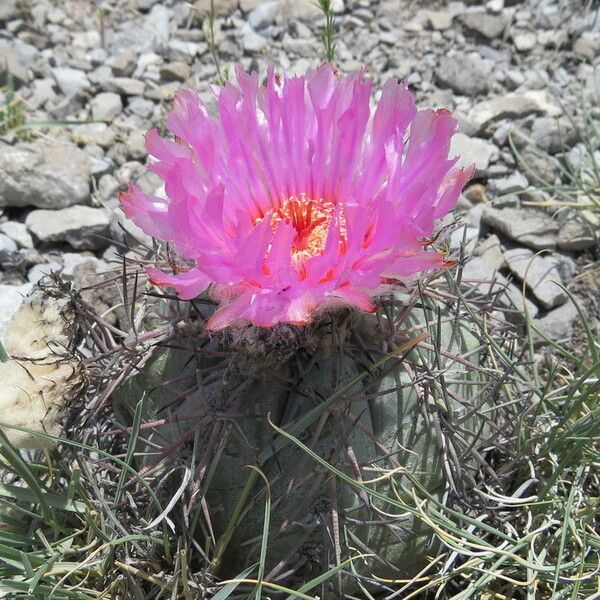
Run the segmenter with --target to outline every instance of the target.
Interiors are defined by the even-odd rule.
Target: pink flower
[[[169,274],[155,268],[147,270],[153,284],[174,287],[181,299],[192,299],[205,290],[221,305],[207,324],[213,331],[243,320],[265,328],[280,323],[306,324],[318,310],[337,305],[353,305],[364,311],[374,311],[374,299],[393,284],[417,273],[448,265],[441,254],[426,247],[436,220],[451,211],[473,170],[452,168],[457,160],[448,160],[449,143],[458,126],[447,110],[418,110],[406,85],[388,80],[375,110],[370,108],[371,85],[360,72],[341,77],[327,64],[301,77],[279,78],[270,69],[265,86],[259,85],[258,76],[237,70],[237,85],[229,83],[218,91],[218,118],[210,115],[194,91],[179,91],[167,123],[176,140],[162,139],[154,129],[146,135],[147,150],[158,160],[149,167],[164,180],[167,199],[145,195],[134,185],[120,197],[125,213],[146,233],[171,243],[193,267],[185,272]]]

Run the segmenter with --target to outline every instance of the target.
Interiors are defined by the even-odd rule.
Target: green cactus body
[[[292,441],[280,449],[277,435],[267,419],[286,431],[359,374],[386,352],[372,358],[356,346],[347,346],[346,351],[297,353],[252,380],[239,367],[228,368],[224,375],[204,385],[197,379],[202,357],[186,351],[160,350],[142,372],[131,380],[113,397],[114,404],[129,412],[146,391],[146,419],[171,416],[173,423],[158,428],[154,440],[167,444],[194,434],[197,438],[195,463],[204,465],[200,490],[205,496],[210,514],[210,527],[200,517],[194,533],[202,546],[214,552],[212,534],[217,542],[227,530],[252,471],[246,465],[257,465],[268,479],[272,500],[265,576],[276,578],[291,573],[284,580],[291,586],[304,584],[341,560],[360,554],[377,556],[353,560],[353,568],[362,575],[396,579],[416,574],[438,550],[430,530],[413,512],[400,509],[339,478]],[[402,330],[422,332],[426,312],[431,322],[429,343],[446,353],[415,347],[406,358],[393,358],[362,379],[298,434],[297,439],[327,462],[369,489],[397,501],[405,497],[412,484],[403,469],[439,500],[447,487],[440,433],[447,418],[461,423],[457,454],[465,471],[476,467],[468,457],[468,446],[480,447],[491,431],[474,409],[472,398],[481,403],[480,372],[448,356],[462,355],[479,347],[476,338],[449,313],[431,308],[414,308],[402,323]],[[265,488],[259,477],[233,529],[233,535],[211,566],[219,577],[233,577],[259,558],[264,516]],[[376,339],[376,331],[384,317],[364,316],[354,328]],[[180,376],[187,370],[197,389],[176,405],[172,400],[190,383]],[[445,360],[443,381],[428,381],[424,368],[439,368],[440,357]],[[346,576],[334,583],[348,593],[357,592],[356,579]],[[177,387],[156,387],[176,373],[180,374]],[[200,409],[205,416],[178,422],[176,416],[197,414]],[[476,351],[467,360],[477,362],[480,354]],[[418,385],[414,382],[415,372],[421,372]]]

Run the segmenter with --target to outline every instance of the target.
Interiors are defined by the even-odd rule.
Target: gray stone
[[[19,248],[24,248],[29,249],[33,248],[33,241],[28,231],[26,226],[22,223],[14,221],[8,221],[0,224],[0,232],[1,232],[13,240]]]
[[[427,20],[432,29],[439,31],[443,31],[447,30],[451,28],[453,19],[456,15],[451,12],[447,10],[441,10],[437,11],[429,10],[426,13]]]
[[[480,35],[487,39],[491,40],[501,36],[506,28],[508,23],[506,18],[500,14],[496,15],[488,14],[484,12],[469,12],[460,16],[460,20],[467,29]]]
[[[102,121],[111,121],[122,112],[123,106],[120,95],[113,92],[104,92],[95,96],[90,103],[93,120]]]
[[[519,243],[538,250],[543,249],[551,249],[556,247],[559,225],[543,213],[512,208],[497,209],[486,206],[482,216],[483,221],[492,228]]]
[[[475,256],[479,256],[495,269],[503,269],[506,265],[506,261],[503,252],[501,243],[497,235],[493,234],[483,240],[481,240],[474,251]]]
[[[24,299],[31,291],[33,286],[30,282],[22,285],[17,286],[0,284],[0,336],[3,335],[10,320],[20,307]]]
[[[35,284],[39,282],[45,277],[49,275],[53,272],[60,273],[62,270],[62,263],[55,261],[51,261],[47,263],[34,265],[27,273],[27,278],[30,283]]]
[[[142,96],[145,89],[145,85],[143,81],[136,79],[125,77],[113,77],[104,81],[102,86],[105,91],[114,92],[121,95],[130,96]]]
[[[541,97],[528,93],[509,93],[489,100],[486,100],[475,105],[468,114],[466,121],[467,130],[464,132],[472,135],[481,132],[491,123],[504,119],[511,119],[520,118],[533,113],[545,113],[547,108],[543,103]]]
[[[533,324],[540,332],[548,338],[554,341],[564,341],[568,339],[572,336],[574,323],[579,319],[579,315],[575,306],[570,300],[561,306],[534,320]],[[540,343],[545,343],[540,339]]]
[[[562,151],[567,147],[571,147],[576,140],[574,127],[568,119],[559,119],[551,117],[539,117],[534,120],[531,133],[531,138],[540,149],[550,154],[555,154]]]
[[[68,252],[62,255],[63,262],[63,266],[61,274],[64,277],[71,279],[73,278],[75,269],[81,265],[89,261],[92,261],[100,263],[101,261],[93,256],[84,254]]]
[[[58,86],[64,95],[69,96],[90,88],[90,83],[85,72],[79,69],[67,67],[54,67],[51,72]]]
[[[127,48],[111,59],[108,64],[112,69],[113,74],[118,77],[130,77],[135,71],[137,64],[137,55],[133,48]]]
[[[458,52],[451,55],[442,55],[438,68],[435,71],[435,76],[438,82],[445,86],[449,87],[458,94],[469,96],[475,96],[488,93],[490,85],[490,74],[492,70],[488,61],[484,61],[478,53],[470,53]]]
[[[0,232],[0,265],[14,262],[14,256],[18,250],[16,242],[6,234]]]
[[[600,55],[600,32],[587,31],[582,33],[580,37],[575,42],[573,45],[573,51],[580,56],[592,60]]]
[[[249,29],[244,35],[242,41],[242,45],[245,51],[250,52],[259,52],[267,46],[267,39],[261,35]]]
[[[536,46],[537,42],[537,38],[535,34],[531,32],[525,31],[526,32],[521,31],[513,33],[512,37],[515,47],[518,51],[525,52],[531,51]]]
[[[265,0],[240,0],[239,4],[242,11],[245,13],[249,12],[261,5],[264,1]]]
[[[114,146],[116,139],[116,133],[114,128],[109,126],[105,123],[88,123],[90,124],[80,125],[74,129],[72,136],[74,140],[78,143],[86,145],[91,144],[96,144],[103,148],[108,148]]]
[[[238,0],[218,0],[213,2],[216,16],[225,16],[230,14],[235,11],[238,6]],[[202,17],[210,14],[211,8],[211,0],[196,0],[194,7],[197,13]]]
[[[4,44],[0,44],[0,86],[8,84],[9,74],[12,76],[12,81],[15,88],[29,81],[29,73],[28,69],[17,52],[12,48]]]
[[[248,24],[256,31],[260,31],[268,27],[274,22],[278,9],[278,4],[277,0],[270,0],[260,4],[249,13],[248,18]]]
[[[511,194],[518,193],[526,189],[529,185],[527,178],[523,174],[518,171],[515,171],[507,177],[492,179],[488,182],[488,191],[495,196],[501,196]]]
[[[155,105],[152,101],[142,97],[134,97],[129,100],[127,108],[128,111],[144,119],[150,118],[154,114]]]
[[[24,143],[11,145],[0,142],[0,207],[11,206],[15,207],[32,206],[43,208],[61,208],[88,201],[90,192],[90,168],[88,156],[73,144],[39,139],[34,143]]]
[[[165,81],[184,81],[188,79],[191,71],[189,65],[183,61],[175,61],[164,64],[160,67],[159,71],[161,79]]]
[[[557,259],[551,256],[537,255],[531,250],[526,248],[517,248],[504,251],[504,256],[510,269],[520,280],[525,282],[527,286],[541,306],[545,309],[550,309],[565,303],[568,297],[565,292],[557,283],[563,284],[559,271]]]
[[[109,242],[103,238],[109,235],[110,220],[105,210],[83,206],[74,206],[58,210],[34,210],[29,213],[26,219],[26,225],[35,237],[41,242],[47,243],[52,242],[66,242],[76,249],[97,249],[107,246]]]
[[[598,241],[593,227],[589,224],[575,218],[571,218],[561,225],[558,236],[557,244],[559,249],[567,251],[582,251],[594,247]]]
[[[7,21],[15,19],[19,16],[21,9],[19,6],[18,0],[3,0],[0,3],[0,21]]]
[[[475,164],[476,168],[476,173],[480,175],[484,174],[489,167],[490,161],[499,159],[499,149],[492,143],[480,138],[473,138],[457,132],[452,138],[450,147],[449,158],[459,157],[456,167],[466,167]]]
[[[154,44],[159,47],[167,45],[170,35],[170,28],[171,10],[161,2],[154,5],[147,16],[143,25],[143,30],[148,32],[154,39]],[[215,6],[223,1],[219,0],[219,2],[215,2]]]
[[[467,287],[475,288],[478,293],[483,295],[494,294],[498,294],[498,298],[500,305],[506,309],[512,310],[514,306],[520,312],[526,311],[530,317],[534,317],[538,314],[539,310],[536,305],[524,297],[521,290],[500,273],[498,273],[496,268],[481,257],[475,256],[468,261],[463,268],[462,277],[462,281]]]
[[[310,22],[322,16],[322,12],[317,3],[310,0],[279,0],[278,7],[278,13],[276,19],[278,23],[286,24],[297,20]]]

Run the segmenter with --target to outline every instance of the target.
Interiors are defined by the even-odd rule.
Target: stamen
[[[333,202],[322,199],[315,200],[307,198],[303,193],[299,197],[293,196],[288,199],[276,210],[266,213],[264,218],[270,218],[274,233],[282,220],[294,226],[296,233],[292,246],[292,262],[298,270],[302,271],[304,262],[313,257],[322,254],[326,245],[330,227],[336,212],[336,206]],[[340,221],[338,225],[339,231],[340,253],[346,246],[346,231],[344,214],[340,212],[338,217]],[[262,218],[256,220],[257,224]]]

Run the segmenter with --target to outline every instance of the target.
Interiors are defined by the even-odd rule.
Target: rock
[[[434,73],[438,82],[445,86],[449,87],[458,94],[469,96],[475,96],[487,93],[490,87],[489,76],[492,71],[489,64],[481,58],[479,54],[475,53],[470,53],[458,52],[451,55],[442,55],[438,68],[436,68]]]
[[[266,38],[259,34],[249,29],[244,35],[242,41],[242,46],[246,52],[258,52],[265,48],[268,42]]]
[[[501,14],[496,15],[488,14],[484,12],[468,12],[460,16],[460,20],[467,29],[489,40],[501,37],[507,26],[507,19]]]
[[[479,183],[471,184],[464,192],[466,199],[474,204],[489,203],[487,196],[485,186]]]
[[[75,128],[72,135],[73,138],[77,143],[86,145],[91,144],[96,144],[103,148],[108,148],[114,146],[116,139],[116,133],[113,127],[109,127],[106,123],[88,123],[90,124],[81,125]]]
[[[542,307],[546,309],[550,309],[565,303],[568,297],[566,293],[557,283],[563,284],[560,274],[557,259],[551,256],[537,255],[531,250],[526,248],[517,248],[504,251],[504,256],[509,268],[521,281],[525,281],[528,288]]]
[[[579,314],[574,304],[570,300],[561,306],[534,320],[533,325],[545,336],[554,341],[562,341],[566,340],[572,336],[574,323],[579,319]],[[540,340],[542,344],[545,342]]]
[[[280,24],[286,24],[297,20],[309,22],[321,17],[323,13],[317,4],[311,0],[279,0],[278,5],[278,13],[275,21]]]
[[[447,10],[434,11],[432,10],[426,10],[426,16],[428,23],[432,29],[439,31],[443,31],[447,30],[451,28],[453,19],[456,15],[451,12]]]
[[[537,37],[534,33],[530,32],[519,32],[512,35],[513,42],[517,50],[523,52],[527,52],[531,50],[536,47],[537,41]]]
[[[31,283],[26,283],[18,286],[0,284],[0,335],[2,337],[10,320],[20,307],[24,299],[31,291],[33,287]]]
[[[0,265],[5,265],[5,264],[14,262],[14,256],[18,250],[16,242],[6,234],[0,232]]]
[[[244,13],[247,13],[251,11],[261,5],[264,1],[265,0],[240,0],[239,4],[241,9]]]
[[[277,0],[270,0],[260,4],[252,10],[248,16],[248,22],[254,31],[260,31],[273,24],[278,10],[278,4]]]
[[[480,257],[475,256],[469,259],[463,268],[461,281],[469,288],[476,288],[477,293],[484,295],[493,294],[499,294],[498,299],[501,305],[506,309],[512,311],[513,307],[522,313],[526,310],[530,317],[535,317],[539,311],[536,305],[524,297],[521,290],[500,273],[497,272],[496,268]]]
[[[127,48],[111,59],[108,64],[112,69],[113,74],[118,77],[130,77],[135,71],[137,64],[137,55],[133,48]]]
[[[468,114],[465,125],[466,125],[465,133],[473,135],[481,132],[491,123],[504,119],[513,119],[520,118],[533,113],[544,113],[545,109],[540,97],[533,96],[529,93],[509,93],[489,100],[486,100],[475,105]]]
[[[143,26],[143,30],[149,33],[153,40],[153,45],[158,48],[164,47],[168,43],[170,35],[170,28],[171,10],[161,2],[154,5],[145,19]],[[221,4],[224,0],[220,0],[214,5]]]
[[[90,83],[85,72],[79,69],[67,67],[54,67],[51,71],[54,78],[58,86],[64,95],[69,96],[90,88]]]
[[[502,178],[492,179],[488,182],[488,189],[491,194],[497,196],[502,196],[520,192],[526,189],[529,185],[527,178],[523,174],[518,171],[514,171],[511,175]]]
[[[215,16],[225,16],[230,14],[236,10],[238,6],[238,0],[216,0],[214,2]],[[211,0],[196,0],[195,7],[196,12],[202,17],[210,14],[211,10]]]
[[[558,234],[557,244],[559,249],[566,251],[582,251],[594,247],[597,241],[595,233],[593,228],[590,224],[572,217],[561,225]]]
[[[155,105],[152,101],[142,97],[132,97],[128,103],[127,110],[143,119],[147,119],[151,117],[154,113]]]
[[[165,64],[160,67],[159,72],[162,80],[169,82],[172,81],[184,81],[189,78],[191,70],[187,63],[180,61],[174,61]]]
[[[559,119],[551,117],[539,117],[534,120],[531,133],[531,139],[540,149],[549,154],[556,154],[562,151],[567,147],[571,147],[576,140],[574,127],[568,119]]]
[[[14,221],[8,221],[0,224],[0,231],[14,241],[19,248],[29,249],[33,248],[33,241],[28,231],[26,226],[22,223]]]
[[[74,206],[58,210],[34,210],[29,213],[26,219],[26,226],[39,241],[44,243],[55,242],[68,242],[74,249],[98,249],[108,245],[109,241],[101,236],[108,236],[109,232],[110,220],[105,210],[84,206]]]
[[[12,48],[4,44],[0,44],[0,86],[8,85],[9,73],[12,78],[14,87],[17,88],[29,81],[29,72],[18,53]]]
[[[103,92],[94,97],[90,103],[92,115],[92,119],[98,121],[111,121],[121,113],[123,106],[120,95],[112,92]]]
[[[27,278],[30,283],[35,284],[39,282],[45,277],[49,275],[53,272],[57,273],[61,273],[62,269],[62,263],[53,261],[47,263],[34,265],[27,273]]]
[[[580,37],[575,42],[573,45],[573,51],[580,56],[587,59],[592,60],[600,54],[600,32],[587,31],[582,33]]]
[[[480,257],[495,269],[503,269],[506,265],[506,261],[502,249],[501,243],[497,235],[493,234],[484,240],[481,240],[474,251],[474,255]]]
[[[499,156],[499,150],[494,144],[483,139],[470,137],[458,132],[452,138],[450,147],[449,158],[460,157],[456,166],[465,167],[476,164],[476,174],[480,175],[484,174],[488,167],[491,160],[497,160]]]
[[[145,85],[143,81],[136,79],[125,77],[113,77],[104,81],[102,86],[105,91],[114,92],[121,95],[130,96],[142,96],[145,89]]]
[[[483,222],[494,229],[515,241],[537,250],[544,249],[551,249],[556,247],[559,227],[555,221],[540,212],[529,211],[516,208],[510,208],[498,209],[486,206],[482,216]]]
[[[0,21],[9,21],[18,18],[21,10],[18,0],[3,0],[0,3]]]
[[[33,143],[20,143],[13,145],[0,142],[0,207],[10,206],[14,207],[33,206],[44,208],[61,208],[88,201],[90,193],[90,165],[87,156],[73,144],[40,139]]]

